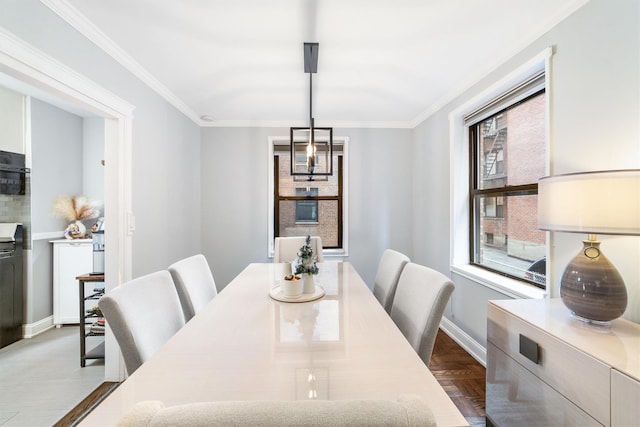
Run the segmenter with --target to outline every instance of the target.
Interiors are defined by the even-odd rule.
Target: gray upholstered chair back
[[[391,311],[391,317],[424,362],[428,366],[432,353],[439,325],[446,306],[454,289],[454,284],[444,275],[427,267],[412,263],[408,263],[404,268],[399,280]]]
[[[405,266],[411,260],[405,255],[392,249],[388,249],[383,252],[381,260],[380,260],[375,278],[373,292],[376,298],[388,313],[390,313],[398,281],[402,271]]]
[[[105,317],[107,323],[113,332],[124,358],[127,371],[130,375],[143,363],[147,360],[170,338],[185,324],[184,317],[173,281],[168,271],[159,271],[132,280],[108,292],[99,300],[98,304]]]
[[[330,401],[326,400],[286,401],[227,401],[194,403],[168,407],[159,401],[143,401],[133,406],[117,424],[122,427],[146,426],[150,427],[195,426],[221,427],[234,426],[244,426],[315,427],[338,426],[360,427],[437,426],[432,412],[424,399],[414,395],[401,395],[397,401],[387,400],[342,400]]]
[[[168,269],[173,279],[183,310],[186,323],[206,305],[212,299],[217,295],[217,291],[214,279],[208,263],[204,255],[199,254],[181,260],[171,265]]]
[[[274,263],[292,262],[297,256],[298,251],[306,243],[306,236],[297,236],[293,237],[276,237],[274,247]],[[313,252],[317,259],[317,262],[323,262],[323,256],[322,249],[323,251],[322,241],[319,236],[311,236],[311,244]]]

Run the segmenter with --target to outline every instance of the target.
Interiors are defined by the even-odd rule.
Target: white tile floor
[[[88,360],[85,368],[80,367],[79,352],[79,332],[77,326],[65,326],[61,328],[53,328],[33,338],[21,340],[0,350],[0,427],[23,426],[36,427],[53,425],[104,381],[104,364],[102,360]]]

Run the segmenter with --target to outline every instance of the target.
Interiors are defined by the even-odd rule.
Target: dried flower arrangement
[[[86,226],[80,221],[88,219],[99,217],[99,209],[84,196],[60,196],[54,201],[52,213],[55,217],[63,218],[69,221],[74,221],[64,230],[64,237],[68,239],[80,239],[86,237]]]
[[[90,203],[87,197],[83,196],[60,196],[54,200],[52,214],[56,217],[63,218],[69,221],[75,221],[95,218],[99,216],[99,210],[94,204]]]

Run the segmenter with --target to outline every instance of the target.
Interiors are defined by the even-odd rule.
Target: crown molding
[[[28,86],[32,86],[34,92],[41,94],[48,101],[48,96],[41,88],[40,82],[44,82],[53,89],[59,92],[59,100],[68,101],[70,94],[74,94],[76,99],[82,102],[89,111],[93,110],[108,111],[112,114],[132,117],[135,107],[92,81],[86,77],[34,47],[7,30],[0,28],[0,63],[9,70],[7,74],[12,77],[16,77]]]
[[[199,125],[201,121],[197,114],[164,85],[123,50],[111,39],[75,8],[65,0],[40,0],[44,5],[50,9],[97,46],[128,70],[159,95],[194,122]]]
[[[253,120],[223,120],[203,121],[201,120],[197,123],[202,127],[254,127],[277,128],[302,127],[308,126],[308,122],[296,120],[292,121],[278,120],[269,121]],[[401,121],[395,122],[371,122],[349,121],[339,121],[323,120],[323,123],[315,123],[315,127],[349,128],[372,128],[395,129],[411,129],[415,126],[410,122],[405,122]]]

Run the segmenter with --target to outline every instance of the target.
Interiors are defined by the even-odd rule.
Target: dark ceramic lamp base
[[[585,240],[582,251],[568,264],[563,274],[561,281],[560,295],[562,300],[576,318],[583,321],[600,325],[606,325],[623,314],[627,305],[627,291],[623,280],[617,269],[600,251],[600,242],[593,240]]]

